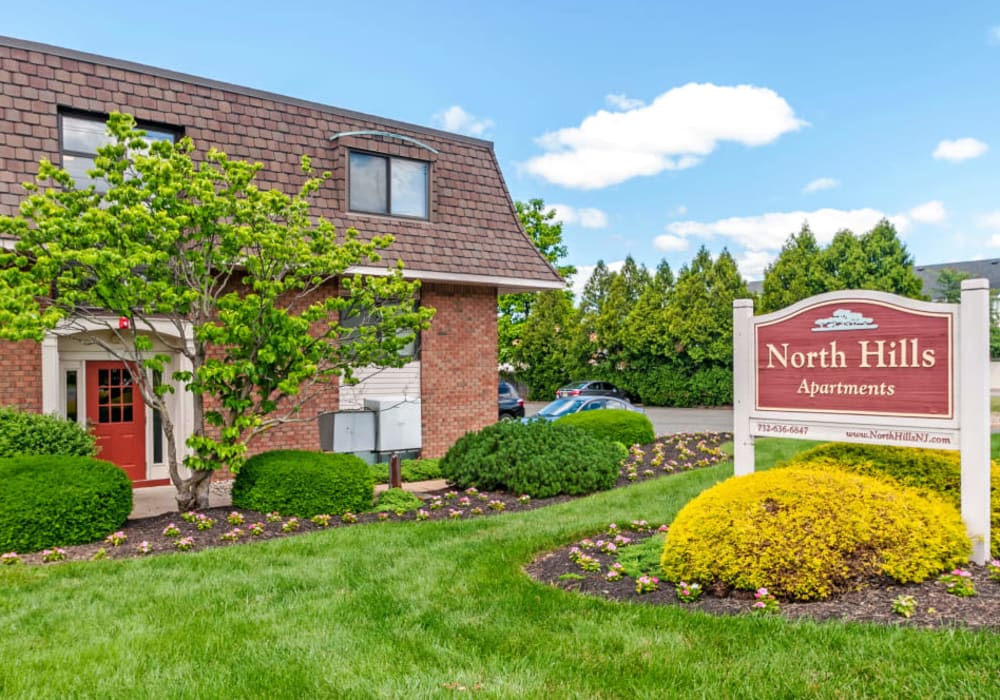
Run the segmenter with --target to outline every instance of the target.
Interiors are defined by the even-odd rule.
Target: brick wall
[[[422,395],[423,457],[441,457],[457,439],[470,430],[476,430],[497,421],[497,362],[496,289],[457,286],[425,283],[421,291],[421,304],[437,310],[430,329],[422,335],[421,391]]]
[[[0,356],[3,364],[0,373],[0,406],[14,407],[24,411],[41,412],[42,407],[41,356],[41,345],[33,341],[9,342],[0,340]]]

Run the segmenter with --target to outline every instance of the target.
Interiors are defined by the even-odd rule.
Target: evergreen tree
[[[776,260],[765,269],[762,295],[760,299],[759,313],[767,313],[784,308],[798,301],[828,290],[828,284],[821,261],[822,251],[807,223],[803,225],[799,232],[789,237]]]

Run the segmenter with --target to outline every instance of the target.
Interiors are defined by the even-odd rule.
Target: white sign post
[[[754,471],[756,437],[784,437],[961,450],[961,512],[972,542],[972,561],[984,565],[990,551],[989,288],[986,279],[962,281],[961,304],[932,304],[880,292],[848,291],[817,295],[770,314],[754,317],[752,300],[734,300],[734,471],[738,477]]]

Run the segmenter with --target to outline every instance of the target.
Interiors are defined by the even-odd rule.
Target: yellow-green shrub
[[[958,451],[844,443],[826,443],[805,451],[778,465],[824,469],[835,468],[888,480],[903,485],[938,494],[961,510],[961,459]],[[1000,465],[994,462],[991,466],[991,553],[994,558],[1000,558]]]
[[[732,478],[700,494],[683,508],[670,527],[660,562],[667,580],[697,581],[705,585],[721,583],[732,588],[750,590],[765,587],[774,594],[800,600],[824,599],[831,594],[860,587],[868,578],[885,576],[900,582],[917,582],[967,561],[971,547],[958,511],[944,500],[873,478],[843,472],[787,468]]]

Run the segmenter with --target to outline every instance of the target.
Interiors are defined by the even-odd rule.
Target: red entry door
[[[137,388],[133,386],[130,374],[123,363],[115,361],[89,361],[87,365],[87,416],[100,448],[98,457],[111,462],[122,468],[133,482],[146,480],[145,418],[145,405]]]

